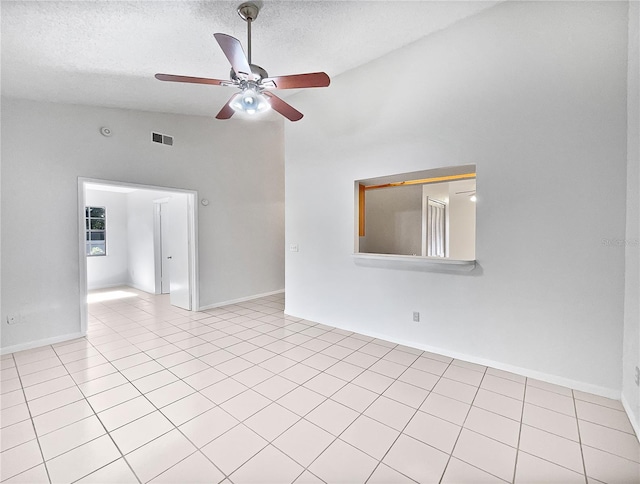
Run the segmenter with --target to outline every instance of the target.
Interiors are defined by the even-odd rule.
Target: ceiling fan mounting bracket
[[[259,11],[259,7],[255,4],[251,2],[245,2],[238,7],[237,11],[240,17],[245,21],[255,21],[258,15]]]

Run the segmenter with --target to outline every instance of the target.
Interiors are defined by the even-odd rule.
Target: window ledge
[[[354,253],[352,256],[356,265],[382,268],[412,270],[435,272],[467,272],[472,271],[476,265],[476,260],[466,260],[446,259],[435,257],[430,257],[399,255],[364,253]]]

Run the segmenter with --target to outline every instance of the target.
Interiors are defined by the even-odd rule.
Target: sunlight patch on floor
[[[88,304],[106,301],[109,301],[134,297],[138,297],[136,293],[122,290],[115,290],[109,291],[89,294],[87,297],[87,302]]]

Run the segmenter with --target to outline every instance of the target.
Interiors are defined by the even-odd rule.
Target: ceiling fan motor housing
[[[259,11],[259,7],[251,2],[245,2],[240,5],[237,10],[238,13],[241,18],[246,21],[253,21],[257,18]]]
[[[263,79],[268,78],[268,74],[266,70],[260,66],[254,64],[250,64],[251,70],[258,83]],[[233,68],[231,68],[230,74],[230,78],[235,81],[238,80],[243,80],[238,77]]]

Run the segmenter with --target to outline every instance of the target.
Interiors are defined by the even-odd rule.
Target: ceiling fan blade
[[[237,75],[246,75],[249,80],[253,80],[253,75],[246,56],[239,40],[226,34],[220,33],[215,33],[214,36]]]
[[[262,84],[273,83],[277,89],[291,89],[300,88],[327,87],[330,83],[330,78],[326,73],[322,72],[299,74],[267,78],[262,80]]]
[[[262,94],[268,98],[269,98],[270,104],[273,109],[290,120],[291,121],[296,121],[300,120],[304,115],[298,111],[290,105],[281,99],[270,92],[263,91]]]
[[[231,81],[215,79],[198,77],[184,76],[165,74],[158,73],[155,76],[156,79],[163,81],[180,82],[200,84],[219,85],[234,85]]]
[[[231,106],[231,102],[237,94],[234,94],[230,99],[223,107],[220,111],[216,116],[216,120],[217,119],[223,120],[231,118],[235,111],[234,110]]]

